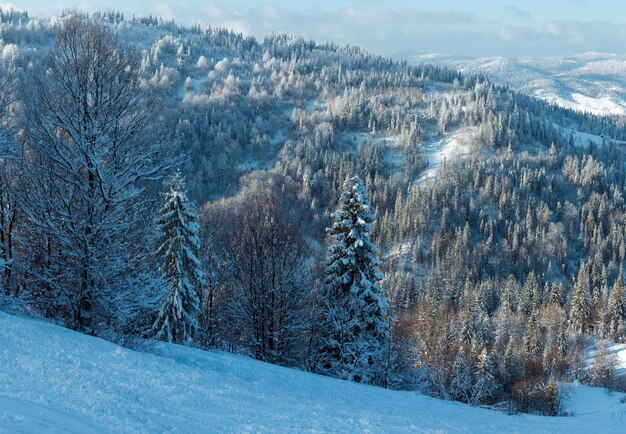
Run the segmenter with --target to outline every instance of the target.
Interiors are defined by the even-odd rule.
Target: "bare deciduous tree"
[[[288,218],[288,210],[272,188],[256,186],[246,191],[242,201],[213,205],[215,209],[205,212],[205,218],[213,220],[216,231],[213,237],[214,248],[225,263],[228,270],[220,295],[223,308],[221,329],[228,339],[252,354],[256,359],[291,365],[303,362],[306,350],[306,334],[308,330],[307,304],[312,293],[312,279],[313,261],[310,251],[297,228]],[[228,221],[218,219],[223,207],[227,208]]]
[[[154,145],[151,129],[158,115],[157,104],[145,97],[139,82],[139,58],[134,49],[121,43],[108,27],[75,13],[65,18],[56,26],[55,48],[47,63],[45,72],[35,77],[33,90],[25,99],[27,140],[25,150],[30,188],[21,200],[30,225],[30,236],[37,238],[33,245],[43,247],[42,260],[32,270],[41,291],[50,298],[60,300],[59,307],[68,311],[70,325],[76,328],[92,328],[94,310],[101,301],[117,296],[129,283],[129,279],[137,275],[133,263],[140,255],[141,237],[136,237],[147,225],[141,221],[144,208],[139,206],[142,181],[158,176],[163,165],[155,162],[160,148]]]

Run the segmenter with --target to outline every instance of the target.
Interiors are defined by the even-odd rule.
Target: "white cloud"
[[[508,25],[504,25],[506,26],[501,26],[499,30],[499,35],[502,41],[506,42],[510,42],[514,40],[516,38],[517,34],[516,30],[512,27]]]
[[[219,23],[218,25],[228,28],[232,30],[237,33],[241,33],[246,36],[257,36],[259,35],[254,35],[251,27],[249,23],[245,20],[238,19],[240,20],[234,19],[236,20],[227,20]]]
[[[157,2],[152,8],[155,14],[165,19],[169,20],[177,18],[177,14],[172,6],[161,2]]]
[[[551,35],[557,37],[561,36],[561,29],[557,23],[551,22],[552,23],[547,23],[545,27],[546,32]]]

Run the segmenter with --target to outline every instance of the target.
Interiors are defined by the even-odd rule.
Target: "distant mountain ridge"
[[[494,82],[507,85],[529,95],[536,96],[564,107],[588,112],[599,115],[626,115],[626,54],[618,54],[589,52],[571,56],[532,57],[528,56],[511,58],[501,57],[490,57],[476,58],[445,53],[416,53],[400,52],[392,54],[392,58],[417,64],[427,62],[448,66],[466,73],[484,73]]]

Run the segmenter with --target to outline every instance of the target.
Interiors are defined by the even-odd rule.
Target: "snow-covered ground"
[[[571,415],[570,418],[577,420],[583,420],[588,421],[597,420],[598,426],[594,428],[590,428],[588,432],[606,433],[608,429],[619,429],[619,432],[626,432],[626,406],[624,398],[626,395],[618,393],[612,393],[603,388],[591,387],[576,382],[566,387],[565,392],[569,396],[564,403],[564,411]],[[606,427],[603,422],[607,423]]]
[[[617,375],[626,375],[626,344],[622,343],[617,343],[609,342],[607,345],[607,351],[608,355],[614,357],[615,363],[615,370]],[[592,346],[589,350],[586,355],[586,362],[587,366],[592,367],[597,353],[597,349],[596,346]]]
[[[614,142],[618,144],[626,144],[626,142],[616,140],[611,137],[607,136],[596,135],[582,132],[577,130],[576,125],[569,128],[566,128],[555,123],[552,123],[554,127],[562,131],[563,134],[567,135],[571,134],[573,138],[574,145],[579,146],[586,146],[590,143],[594,143],[596,145],[602,145],[605,141],[610,141]]]
[[[626,100],[621,100],[608,96],[596,98],[591,96],[573,92],[564,97],[553,91],[547,91],[539,88],[535,93],[535,96],[554,103],[560,106],[580,111],[585,111],[597,115],[626,115]]]
[[[476,128],[462,128],[450,134],[446,134],[442,140],[431,140],[424,145],[424,149],[428,162],[428,166],[420,176],[418,182],[434,178],[442,164],[451,162],[455,159],[468,157],[471,152],[471,145],[476,141]]]
[[[619,402],[620,395],[582,386],[572,388],[572,396],[566,405],[576,416],[554,418],[526,415],[510,416],[494,411],[434,399],[410,392],[399,392],[346,382],[263,363],[239,356],[157,343],[151,346],[151,353],[132,351],[100,339],[84,335],[43,322],[16,317],[0,312],[0,432],[38,433],[47,432],[91,433],[96,432],[337,432],[341,433],[450,432],[548,432],[553,433],[626,432],[623,416],[626,405]]]

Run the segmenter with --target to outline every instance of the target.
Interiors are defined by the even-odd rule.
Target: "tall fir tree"
[[[531,354],[536,354],[539,350],[539,342],[537,326],[537,321],[536,314],[533,310],[530,317],[528,322],[527,331],[525,339],[526,345],[526,350]]]
[[[473,386],[472,381],[472,373],[471,371],[472,365],[470,360],[462,345],[460,346],[452,366],[452,376],[450,386],[450,395],[455,399],[464,402],[469,402],[471,398]]]
[[[494,371],[491,359],[487,353],[486,349],[483,349],[481,353],[478,357],[475,373],[475,380],[470,403],[473,405],[481,404],[487,401],[493,397],[497,388],[497,384],[493,372]]]
[[[581,263],[577,278],[572,293],[572,297],[570,306],[569,323],[569,327],[572,334],[579,336],[587,332],[591,313],[590,298],[590,294],[589,271],[588,267],[585,263]]]
[[[170,342],[180,343],[192,340],[198,328],[198,319],[200,311],[199,299],[197,289],[202,283],[203,275],[198,257],[200,242],[198,235],[199,229],[194,212],[190,208],[190,204],[186,196],[184,184],[179,173],[170,182],[170,191],[163,194],[165,204],[160,212],[160,216],[157,222],[161,233],[161,243],[155,255],[161,258],[163,278],[169,291],[168,295],[163,303],[158,317],[153,326],[156,338]]]
[[[371,225],[375,218],[371,210],[364,186],[357,176],[346,180],[345,190],[341,196],[339,209],[333,214],[334,224],[328,231],[332,240],[328,255],[325,282],[319,294],[324,310],[322,329],[322,338],[318,368],[320,372],[357,382],[380,383],[386,359],[385,354],[389,337],[389,326],[386,320],[388,302],[384,289],[376,284],[384,278],[378,268],[380,263],[376,256],[379,249],[370,241]]]
[[[626,298],[625,289],[623,283],[623,273],[621,268],[619,274],[614,284],[610,294],[607,307],[608,313],[608,333],[610,338],[617,339],[623,336],[626,331]]]
[[[518,345],[516,345],[514,336],[510,336],[503,356],[499,364],[499,378],[503,386],[507,387],[513,384],[520,379],[523,375],[524,366],[523,365]]]

